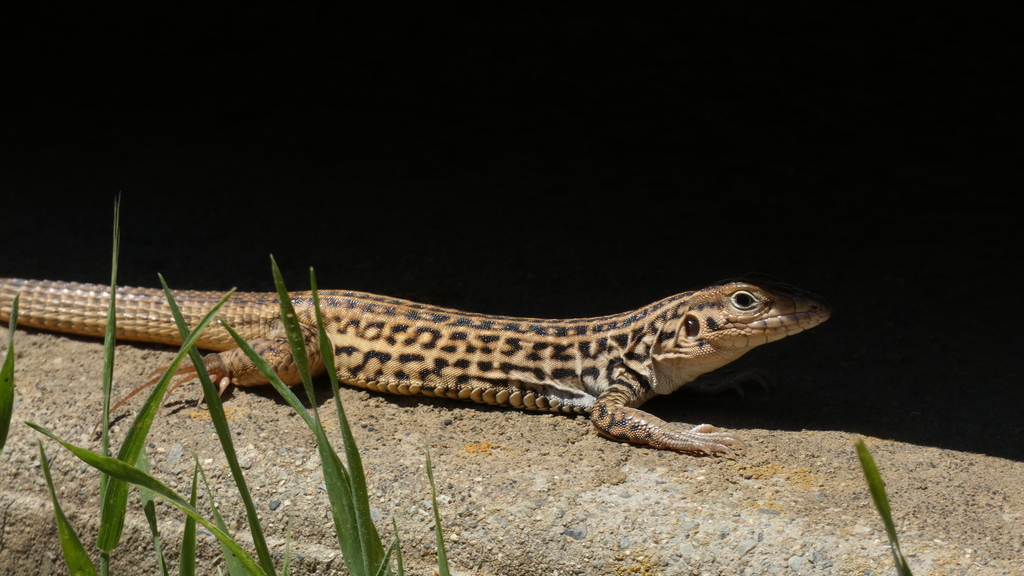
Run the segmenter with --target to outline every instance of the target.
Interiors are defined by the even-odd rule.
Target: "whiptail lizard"
[[[702,289],[672,296],[632,311],[603,317],[561,320],[520,318],[469,313],[370,294],[344,291],[320,291],[321,308],[341,381],[377,392],[444,397],[541,411],[586,413],[601,434],[615,439],[678,451],[732,454],[731,448],[743,445],[732,435],[705,424],[686,431],[637,408],[655,395],[672,393],[700,376],[728,364],[755,347],[813,327],[830,318],[830,308],[819,296],[758,276],[750,280],[730,280]],[[7,323],[14,294],[21,291],[19,326],[81,335],[104,336],[109,287],[89,284],[0,278],[0,320]],[[281,325],[276,293],[234,293],[219,315],[248,340],[289,386],[300,382]],[[117,290],[117,338],[180,346],[181,342],[162,291],[128,287]],[[219,352],[205,356],[204,365],[220,385],[254,386],[267,383],[222,327],[212,324],[199,340],[196,347]],[[313,372],[323,372],[310,292],[293,292],[291,298],[304,329]],[[181,291],[173,295],[191,326],[221,297],[215,292]],[[735,379],[703,387],[706,392],[738,386]]]

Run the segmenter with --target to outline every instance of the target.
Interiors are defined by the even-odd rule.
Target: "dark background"
[[[1020,276],[1023,268],[1017,195],[1022,183],[1019,21],[995,6],[950,9],[935,7],[782,6],[759,3],[635,9],[586,6],[538,11],[479,1],[366,13],[259,2],[220,8],[90,7],[53,4],[4,23],[0,232],[0,275],[98,282],[108,281],[113,198],[122,195],[121,283],[154,287],[158,271],[179,288],[265,290],[271,287],[267,255],[273,252],[294,289],[307,289],[306,268],[315,265],[321,287],[364,290],[481,312],[544,317],[588,316],[617,312],[727,277],[757,270],[823,294],[836,310],[828,325],[747,357],[777,373],[779,389],[746,401],[671,397],[656,405],[658,414],[677,420],[710,420],[727,427],[841,430],[1020,459],[1024,453]]]

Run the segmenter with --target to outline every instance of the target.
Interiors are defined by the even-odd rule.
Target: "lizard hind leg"
[[[250,386],[267,384],[268,380],[241,349],[236,348],[203,356],[203,365],[218,388],[218,395],[222,395],[229,385]],[[281,379],[287,385],[292,386],[301,382],[301,378],[293,358],[286,338],[282,333],[272,337],[252,339],[248,343]],[[310,365],[311,372],[316,375],[322,372],[324,364],[319,352],[314,330],[305,326],[303,331],[306,338],[306,350]],[[177,370],[165,396],[163,403],[177,387],[196,378],[196,370],[194,366],[188,365]],[[122,406],[126,401],[159,381],[166,367],[156,370],[152,379],[134,389],[121,399],[111,408],[111,412]]]
[[[222,360],[219,354],[210,354],[203,358],[205,367],[211,378],[218,387],[218,395],[222,396],[224,392],[231,382],[231,373],[227,366]],[[190,364],[177,369],[172,375],[172,380],[160,404],[165,405],[172,393],[181,385],[196,379],[197,373],[196,367]],[[108,411],[112,414],[136,395],[159,382],[168,366],[164,366],[154,370],[151,374],[151,379],[133,389],[114,403]],[[102,422],[98,422],[92,431],[94,435]]]

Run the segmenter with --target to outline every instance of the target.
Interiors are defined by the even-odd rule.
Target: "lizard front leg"
[[[600,434],[616,440],[648,445],[655,448],[675,450],[685,452],[699,452],[711,454],[722,454],[733,458],[732,447],[741,448],[742,442],[727,432],[723,432],[708,424],[702,424],[686,431],[635,407],[645,400],[639,393],[639,380],[623,367],[616,366],[611,373],[618,378],[597,399],[591,411],[591,420]]]

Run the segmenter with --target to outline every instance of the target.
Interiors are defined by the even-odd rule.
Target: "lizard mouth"
[[[814,327],[828,320],[831,314],[831,307],[822,299],[813,295],[794,294],[777,300],[770,310],[761,318],[746,321],[740,318],[729,318],[732,328],[738,331],[741,337],[734,340],[734,347],[751,347],[776,341]]]
[[[766,319],[766,330],[769,342],[810,329],[828,320],[831,315],[831,307],[822,299],[809,296],[795,295],[791,298],[794,310],[778,316],[779,326],[769,328],[772,319]]]

